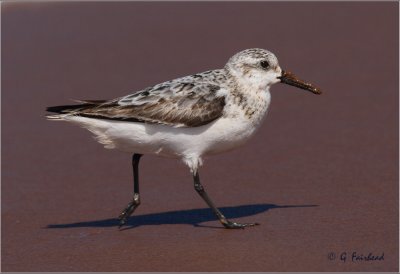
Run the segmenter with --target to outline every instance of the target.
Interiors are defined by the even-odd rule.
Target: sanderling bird
[[[271,85],[281,82],[310,91],[315,94],[321,94],[320,89],[299,79],[294,75],[281,69],[274,54],[266,50],[256,48],[242,51],[231,57],[223,69],[212,70],[172,80],[149,87],[129,95],[111,100],[89,100],[79,101],[79,104],[48,107],[47,111],[58,114],[46,116],[48,119],[72,122],[88,129],[105,148],[116,149],[132,153],[133,181],[133,199],[119,216],[120,227],[126,224],[128,218],[140,204],[139,185],[139,162],[142,154],[152,154],[169,157],[180,158],[190,168],[194,181],[194,188],[215,214],[225,228],[241,228],[257,225],[257,223],[238,223],[227,220],[211,200],[200,182],[199,171],[204,156],[212,155],[233,149],[245,143],[256,132],[268,110],[271,98],[269,90]]]

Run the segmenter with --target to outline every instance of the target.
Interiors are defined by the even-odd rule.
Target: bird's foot
[[[260,224],[258,223],[240,223],[232,222],[227,220],[223,222],[222,221],[223,226],[228,229],[244,229],[246,227],[255,226]]]
[[[126,224],[127,220],[129,217],[133,212],[133,205],[129,204],[127,208],[122,212],[121,213],[118,218],[119,220],[119,228]]]
[[[128,205],[121,213],[118,218],[119,220],[119,228],[126,224],[128,219],[139,205],[140,205],[140,201],[139,196],[138,194],[134,194],[134,196],[132,200]]]

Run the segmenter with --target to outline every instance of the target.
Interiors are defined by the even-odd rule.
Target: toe
[[[239,228],[244,229],[246,227],[255,226],[260,224],[258,223],[238,223],[229,221],[225,223],[223,223],[223,224],[225,228],[232,229],[241,229]]]

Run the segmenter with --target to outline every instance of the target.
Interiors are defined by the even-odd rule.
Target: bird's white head
[[[266,50],[257,48],[247,49],[240,52],[231,57],[225,66],[225,69],[233,76],[237,79],[237,81],[244,85],[250,85],[259,89],[268,89],[272,84],[279,83],[285,83],[303,89],[310,91],[316,94],[321,94],[321,90],[312,85],[301,80],[291,73],[285,71],[280,68],[277,58],[274,54]]]
[[[278,78],[281,74],[282,70],[279,66],[276,56],[272,53],[266,50],[255,48],[253,49],[247,49],[238,53],[231,57],[225,67],[229,72],[233,76],[244,84],[250,83],[255,84],[264,89],[268,87],[273,84],[280,82]]]

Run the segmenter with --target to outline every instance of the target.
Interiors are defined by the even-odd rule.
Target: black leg
[[[199,175],[197,171],[193,176],[194,182],[194,187],[195,189],[198,193],[209,206],[213,211],[214,213],[225,228],[243,228],[249,226],[254,226],[259,224],[257,223],[246,223],[244,224],[232,222],[226,219],[226,217],[218,210],[209,197],[205,191],[203,186],[201,185]]]
[[[134,192],[132,200],[119,216],[120,221],[119,225],[120,229],[124,224],[126,224],[127,220],[129,217],[140,204],[139,185],[139,162],[142,155],[143,154],[133,154],[132,159],[133,174],[134,182]]]

